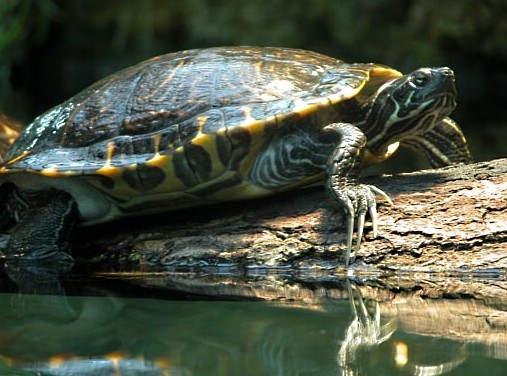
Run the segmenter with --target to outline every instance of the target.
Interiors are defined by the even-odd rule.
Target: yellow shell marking
[[[318,105],[314,104],[310,105],[306,102],[300,98],[296,98],[292,101],[294,102],[294,107],[293,111],[304,117],[313,112],[314,112]]]
[[[104,165],[104,166],[97,170],[97,173],[103,175],[111,177],[114,176],[119,176],[121,173],[121,169],[117,167],[112,166],[111,163],[114,151],[115,145],[116,144],[112,141],[107,143],[107,150],[106,161]]]
[[[160,167],[158,168],[163,168],[170,163],[170,156],[166,155],[161,155],[157,152],[151,159],[147,160],[145,164],[149,166]]]
[[[251,116],[251,109],[248,107],[243,107],[242,109],[245,119],[240,125],[248,128],[251,139],[251,145],[250,149],[248,153],[243,159],[240,165],[240,170],[243,176],[246,176],[252,165],[259,154],[260,149],[263,144],[263,139],[265,132],[265,128],[267,124],[274,123],[278,120],[276,116],[261,120],[257,120]]]
[[[251,114],[251,108],[246,106],[242,106],[244,107],[241,107],[241,111],[243,112],[244,118],[243,122],[239,125],[244,126],[250,126],[258,122]]]
[[[210,174],[213,176],[218,176],[224,173],[226,167],[222,164],[216,151],[217,139],[217,135],[213,134],[207,134],[203,133],[203,130],[209,117],[205,115],[202,115],[197,118],[198,127],[199,131],[195,138],[190,142],[194,145],[200,146],[205,149],[208,155],[211,159],[211,169]],[[219,130],[216,134],[225,132],[225,130]]]
[[[61,175],[55,167],[47,167],[49,168],[42,169],[40,172],[42,175],[50,177],[57,177],[61,176]]]
[[[153,157],[147,161],[146,160],[146,165],[162,168],[163,168],[168,164],[170,163],[170,157],[167,155],[162,155],[159,153],[161,136],[160,134],[156,134],[152,136],[154,143],[154,145],[155,153]]]
[[[163,170],[165,175],[164,182],[156,187],[149,191],[154,194],[158,193],[173,192],[181,191],[186,189],[186,186],[179,180],[175,174],[175,171],[173,167],[173,155],[161,155],[158,153],[145,163],[148,167],[149,166],[157,167]]]
[[[202,116],[197,117],[198,129],[198,134],[202,134],[203,132],[204,127],[208,119],[208,116],[204,115],[200,115]]]
[[[29,156],[29,152],[25,152],[27,151],[24,152],[18,156],[14,158],[13,158],[6,162],[7,165],[14,164],[20,160],[24,159],[28,154]]]

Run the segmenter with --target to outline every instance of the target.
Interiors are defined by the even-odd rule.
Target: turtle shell
[[[212,201],[236,199],[268,194],[267,190],[249,186],[244,178],[263,145],[270,138],[265,135],[281,130],[287,118],[305,117],[348,99],[365,100],[386,81],[402,74],[398,71],[377,64],[349,64],[334,58],[303,50],[279,48],[225,47],[179,52],[158,56],[105,78],[35,119],[11,148],[0,168],[0,174],[19,185],[25,180],[12,177],[18,174],[29,174],[47,178],[44,185],[69,187],[63,180],[80,179],[97,188],[123,206],[122,210],[138,211],[141,203],[151,201],[154,207],[164,200],[173,201],[173,208],[196,205],[195,197]]]

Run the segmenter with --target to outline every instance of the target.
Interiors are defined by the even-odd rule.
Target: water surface
[[[62,291],[70,291],[70,295],[46,294],[20,294],[5,275],[0,282],[4,292],[0,294],[0,375],[264,375],[474,375],[481,374],[506,376],[507,372],[507,304],[499,295],[477,300],[473,293],[430,297],[424,287],[392,287],[393,280],[400,280],[400,276],[385,276],[346,278],[328,275],[291,275],[276,273],[225,274],[160,272],[156,273],[106,274],[91,276],[72,276],[64,280]],[[461,277],[427,278],[428,285],[442,284],[442,279],[459,291],[459,286],[481,286],[482,291],[505,291],[505,281],[489,277]]]

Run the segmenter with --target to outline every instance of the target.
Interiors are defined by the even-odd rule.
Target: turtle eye
[[[418,72],[416,73],[415,73],[412,79],[412,82],[418,87],[422,87],[426,85],[429,81],[430,79],[429,75],[423,72]]]

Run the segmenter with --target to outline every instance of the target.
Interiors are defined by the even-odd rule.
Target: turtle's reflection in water
[[[220,280],[216,275],[209,282],[202,276],[165,273],[161,279],[152,274],[141,281],[152,288],[141,293],[132,284],[128,285],[129,298],[103,278],[90,287],[90,281],[80,281],[82,296],[37,295],[33,290],[28,294],[0,294],[0,374],[16,374],[77,375],[91,374],[118,375],[205,375],[209,376],[266,375],[344,376],[385,374],[430,376],[444,374],[454,370],[453,374],[470,375],[467,368],[488,367],[489,375],[505,375],[495,372],[494,365],[507,359],[505,333],[484,330],[482,334],[497,338],[495,348],[488,342],[465,337],[465,329],[474,329],[452,315],[456,312],[477,317],[486,315],[500,326],[501,312],[470,301],[410,298],[410,294],[392,293],[378,287],[380,280],[368,279],[320,278],[291,280],[289,289],[288,275],[259,275],[235,279],[229,275]],[[194,296],[193,300],[154,295],[154,286],[158,283],[168,285],[167,278],[180,279],[180,289],[184,288],[183,280],[187,282],[187,291],[199,284],[229,296],[240,291],[260,296],[262,292],[272,297],[280,296],[276,301],[227,301]],[[26,271],[13,280],[22,281],[35,277]],[[469,366],[460,374],[456,368],[465,360]],[[49,277],[48,290],[59,286]],[[7,285],[0,275],[0,287]],[[424,325],[427,318],[432,316],[430,325]],[[448,330],[435,330],[444,324]],[[26,284],[24,292],[35,285]]]
[[[381,324],[380,309],[378,302],[374,302],[374,313],[370,314],[359,289],[354,282],[347,280],[347,287],[349,295],[349,300],[353,315],[353,319],[347,328],[345,335],[337,355],[337,361],[343,371],[343,375],[355,375],[360,373],[354,371],[356,360],[356,355],[361,348],[365,349],[377,346],[389,339],[396,329],[396,324],[394,318],[385,324]]]
[[[409,355],[409,344],[399,339],[391,339],[397,328],[396,318],[392,318],[386,321],[381,319],[381,309],[378,301],[371,302],[373,307],[368,308],[367,303],[363,297],[360,288],[352,281],[348,280],[347,286],[353,318],[346,330],[337,354],[337,361],[340,370],[339,374],[343,376],[356,376],[370,374],[368,370],[373,373],[376,368],[391,368],[392,374],[405,374],[421,376],[433,376],[445,374],[456,368],[466,360],[466,352],[464,344],[454,346],[449,343],[445,350],[445,355],[450,355],[454,359],[434,364],[417,364],[417,360],[410,360]],[[381,367],[378,363],[378,356],[387,352],[390,356],[384,360]],[[452,351],[449,346],[458,348]],[[425,351],[427,359],[430,352]]]

